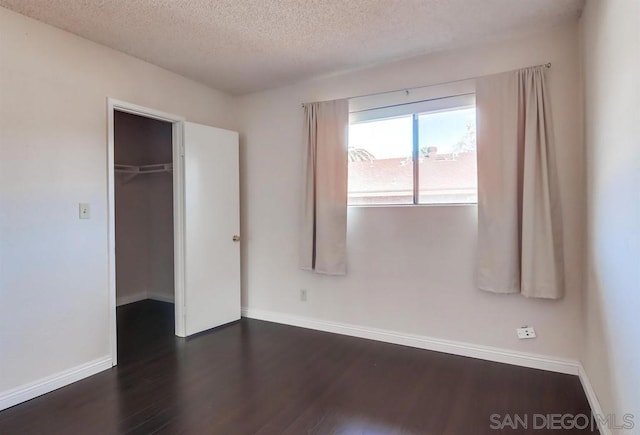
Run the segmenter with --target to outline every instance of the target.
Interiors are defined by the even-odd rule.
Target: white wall
[[[585,135],[587,152],[588,198],[588,222],[587,229],[588,251],[585,315],[586,342],[583,363],[605,412],[634,413],[636,428],[640,427],[640,242],[640,99],[640,2],[624,0],[591,1],[587,2],[581,21],[585,77]]]
[[[140,176],[127,182],[127,175],[116,176],[115,185],[116,237],[116,288],[117,304],[121,305],[148,298],[170,301],[174,301],[173,220],[173,179],[171,173],[159,173]]]
[[[150,214],[149,199],[150,181],[147,177],[152,175],[146,175],[144,179],[139,178],[130,182],[125,182],[126,178],[122,175],[117,175],[115,181],[115,216],[116,223],[115,240],[116,262],[116,303],[120,305],[141,299],[146,299],[150,289],[150,251],[151,235],[149,230]]]
[[[150,185],[148,201],[149,207],[149,232],[150,236],[149,257],[150,263],[148,297],[168,301],[175,301],[174,276],[174,243],[173,200],[173,178],[171,174],[153,174],[145,181]]]
[[[322,78],[239,98],[241,145],[243,256],[243,305],[255,309],[390,330],[560,357],[577,358],[580,350],[582,239],[584,209],[581,132],[582,128],[577,23],[571,24],[531,37],[440,53],[341,75]],[[517,295],[495,295],[480,291],[474,286],[477,211],[475,206],[446,206],[391,208],[350,208],[348,220],[348,275],[344,277],[319,276],[298,269],[298,218],[300,214],[302,161],[302,102],[339,98],[443,82],[549,62],[554,63],[550,73],[551,96],[558,147],[565,227],[567,294],[561,301],[530,300]],[[518,342],[514,329],[522,325],[536,326],[539,338]],[[308,289],[308,302],[299,301],[300,288]]]
[[[106,127],[108,96],[183,116],[191,121],[237,130],[232,98],[157,67],[4,9],[0,8],[0,361],[0,393],[110,354],[109,341],[107,269],[107,196]],[[91,203],[91,220],[78,220],[78,202]]]

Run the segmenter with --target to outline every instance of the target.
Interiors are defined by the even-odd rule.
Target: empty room
[[[449,435],[510,434],[640,434],[640,3],[636,0],[82,0],[0,0],[0,434],[400,434]]]

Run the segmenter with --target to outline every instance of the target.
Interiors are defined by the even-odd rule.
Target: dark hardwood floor
[[[512,414],[590,414],[589,406],[577,377],[489,362],[247,319],[186,340],[173,337],[173,305],[154,301],[144,301],[118,308],[119,366],[0,413],[0,433],[5,434],[292,434],[454,434],[466,435],[510,433],[534,434],[555,433],[593,433],[589,431],[549,431],[528,429],[498,430],[490,428],[492,414]]]

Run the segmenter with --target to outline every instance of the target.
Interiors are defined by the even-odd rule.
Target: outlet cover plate
[[[87,203],[79,203],[79,219],[90,219],[90,205]]]
[[[526,327],[517,328],[517,335],[519,339],[525,339],[536,338],[536,334],[534,328],[532,327],[524,326]]]

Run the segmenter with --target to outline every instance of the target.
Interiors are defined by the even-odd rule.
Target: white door
[[[240,319],[240,242],[234,239],[239,238],[239,173],[238,132],[184,122],[184,155],[185,243],[184,247],[185,257],[184,267],[185,279],[185,323],[186,335],[190,335]]]

